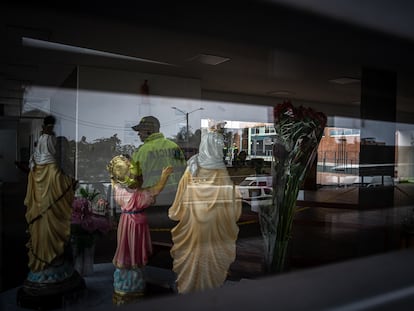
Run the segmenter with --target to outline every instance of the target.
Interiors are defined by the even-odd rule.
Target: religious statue
[[[18,304],[24,307],[37,309],[60,306],[62,302],[62,297],[70,293],[84,288],[84,281],[74,269],[73,267],[70,249],[70,238],[72,207],[72,203],[77,182],[69,176],[64,174],[56,160],[56,137],[54,133],[55,118],[51,115],[44,118],[42,133],[37,142],[34,152],[30,157],[27,191],[24,203],[27,208],[25,216],[28,226],[29,239],[27,244],[29,261],[28,266],[30,270],[22,288],[18,292]]]
[[[171,231],[172,235],[173,246],[170,252],[173,259],[173,270],[177,276],[177,288],[179,293],[186,293],[206,290],[222,286],[227,278],[228,270],[236,255],[236,242],[239,230],[237,222],[241,214],[241,195],[234,185],[227,171],[223,158],[224,141],[223,134],[225,122],[210,121],[209,128],[203,131],[199,148],[199,153],[190,158],[185,172],[180,181],[175,199],[169,210],[169,218],[179,222]]]
[[[152,253],[152,247],[149,227],[145,213],[145,209],[155,202],[155,198],[163,189],[169,177],[173,171],[173,167],[169,166],[163,169],[159,181],[153,186],[146,188],[141,188],[143,183],[142,174],[139,162],[134,162],[126,156],[120,155],[113,158],[108,165],[107,168],[111,176],[113,190],[116,203],[120,205],[121,209],[121,214],[118,226],[117,237],[117,248],[113,259],[113,263],[115,267],[114,278],[114,283],[113,304],[118,305],[132,302],[140,298],[145,292],[146,285],[144,275],[144,268],[148,261],[149,257]]]

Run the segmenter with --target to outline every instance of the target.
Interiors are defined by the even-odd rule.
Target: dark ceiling
[[[399,110],[414,112],[414,90],[412,82],[414,46],[412,39],[393,30],[387,33],[381,26],[380,19],[376,25],[365,25],[343,17],[339,19],[331,13],[313,7],[310,13],[301,1],[293,1],[296,7],[279,4],[286,1],[247,1],[167,2],[154,0],[145,2],[139,1],[121,1],[111,4],[95,1],[85,1],[78,5],[47,7],[24,2],[4,3],[0,6],[2,24],[1,33],[5,47],[1,49],[0,86],[0,104],[7,106],[20,106],[24,88],[33,85],[59,85],[76,65],[91,66],[195,78],[200,79],[202,90],[227,93],[281,98],[286,97],[303,101],[342,105],[359,105],[360,95],[360,83],[338,84],[329,81],[341,77],[360,79],[362,67],[371,67],[398,72],[398,93],[397,104]],[[54,50],[29,47],[22,44],[22,37],[26,37],[165,63],[169,65]],[[215,66],[198,63],[193,58],[201,53],[225,57],[231,60]],[[275,91],[290,92],[285,95],[274,95]]]

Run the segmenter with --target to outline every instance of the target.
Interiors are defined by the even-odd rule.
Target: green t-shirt
[[[132,154],[132,160],[135,162],[139,161],[142,172],[144,182],[142,187],[150,187],[157,183],[160,178],[161,174],[163,168],[170,165],[174,168],[174,172],[170,176],[166,186],[160,195],[168,193],[173,193],[174,195],[178,185],[178,183],[186,167],[186,163],[184,155],[180,147],[174,142],[164,137],[163,133],[154,133],[147,137],[143,144]]]

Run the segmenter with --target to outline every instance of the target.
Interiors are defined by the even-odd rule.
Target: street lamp
[[[188,143],[189,135],[189,114],[190,114],[196,111],[200,110],[204,110],[205,109],[201,107],[196,109],[189,112],[186,112],[176,107],[172,107],[172,109],[176,110],[185,115],[186,117],[186,140]]]

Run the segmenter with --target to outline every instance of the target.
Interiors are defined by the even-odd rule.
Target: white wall
[[[397,131],[397,147],[398,145],[397,152],[397,165],[398,177],[401,179],[414,178],[414,130],[409,130],[405,131]]]
[[[171,107],[175,106],[184,111],[191,111],[200,107],[201,88],[199,79],[190,79],[149,74],[116,70],[85,67],[80,67],[79,73],[78,122],[78,131],[77,142],[82,136],[86,136],[88,141],[104,137],[110,137],[115,133],[124,143],[141,144],[136,134],[130,127],[138,123],[141,117],[148,115],[154,115],[160,120],[162,133],[178,133],[177,124],[185,121],[185,116],[177,114]],[[141,86],[145,80],[149,80],[150,96],[141,96],[140,91]],[[190,127],[199,128],[200,112],[196,112],[190,120]]]

